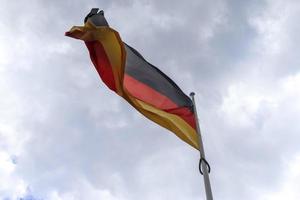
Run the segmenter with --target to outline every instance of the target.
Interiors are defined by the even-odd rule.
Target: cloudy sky
[[[215,199],[230,200],[267,200],[300,200],[300,181],[300,28],[299,24],[300,2],[296,0],[254,0],[250,1],[230,0],[192,0],[188,1],[170,0],[121,0],[43,1],[34,0],[22,1],[0,0],[0,187],[0,200],[14,200],[22,198],[26,200],[164,200],[201,200],[205,197],[202,177],[197,170],[199,153],[169,132],[143,117],[106,87],[100,80],[90,60],[83,42],[66,37],[63,33],[75,25],[83,25],[83,19],[92,7],[104,9],[106,17],[112,27],[118,30],[123,40],[140,51],[144,57],[167,74],[187,93],[195,90],[198,110],[207,157],[212,167],[211,182]]]

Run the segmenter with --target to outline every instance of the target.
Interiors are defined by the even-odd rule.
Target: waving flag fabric
[[[191,99],[186,95],[182,91],[172,80],[157,68],[144,59],[142,55],[136,50],[122,41],[118,33],[114,29],[110,28],[104,16],[103,11],[98,12],[98,9],[93,9],[86,18],[84,26],[74,26],[70,31],[66,32],[66,36],[82,40],[84,41],[88,49],[92,61],[103,82],[112,90],[125,99],[135,108],[146,117],[151,120],[175,133],[181,139],[197,149],[199,148],[198,139],[196,128],[195,116],[193,110],[193,105]]]

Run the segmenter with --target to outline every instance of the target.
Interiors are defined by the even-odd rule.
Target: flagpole
[[[192,99],[194,112],[196,121],[196,125],[199,143],[200,160],[199,167],[200,173],[203,175],[205,188],[206,194],[206,200],[213,200],[213,197],[210,182],[209,177],[210,167],[208,163],[205,158],[204,146],[203,143],[200,128],[197,112],[195,100],[194,95],[195,97],[195,93],[191,91],[190,95],[191,99]]]

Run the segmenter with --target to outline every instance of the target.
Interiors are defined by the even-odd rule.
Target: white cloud
[[[272,95],[264,93],[264,91],[259,91],[250,83],[247,84],[243,83],[239,83],[229,86],[228,91],[228,95],[224,97],[223,102],[221,108],[222,114],[225,114],[224,118],[228,120],[227,124],[228,123],[234,126],[246,126],[246,127],[251,125],[254,119],[252,119],[256,114],[262,106],[266,106],[270,109],[277,107],[277,102]]]
[[[299,155],[294,158],[295,159],[289,160],[284,160],[282,161],[286,162],[286,166],[283,170],[284,177],[282,178],[281,179],[278,185],[275,190],[268,192],[260,196],[259,199],[264,200],[283,200],[281,199],[298,200],[300,197],[299,187],[300,183],[300,157]]]
[[[99,189],[95,188],[87,181],[83,179],[79,180],[77,184],[78,188],[73,188],[72,190],[60,192],[56,191],[52,191],[47,194],[46,199],[53,200],[67,200],[88,199],[98,199],[113,200],[117,200],[122,199],[126,200],[126,197],[122,196],[120,196],[120,194],[115,195],[108,189]]]
[[[17,199],[17,197],[19,197],[23,196],[26,192],[26,187],[27,187],[25,182],[17,176],[15,176],[14,172],[15,168],[15,164],[13,163],[12,158],[8,153],[4,151],[0,151],[0,178],[1,176],[0,183],[0,197],[1,199],[10,198]]]
[[[272,113],[277,112],[278,107],[282,106],[291,106],[294,110],[299,110],[300,94],[300,73],[280,79],[274,83],[270,86],[266,88],[266,85],[261,85],[261,82],[257,83],[253,80],[240,82],[230,85],[227,93],[224,97],[223,102],[221,108],[221,115],[225,113],[225,119],[230,120],[226,122],[232,125],[243,126],[248,126],[253,125],[256,119],[255,115],[256,116],[263,112],[264,114],[268,114],[268,118]],[[286,105],[286,102],[289,102],[289,105]]]

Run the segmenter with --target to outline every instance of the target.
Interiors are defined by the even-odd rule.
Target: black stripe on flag
[[[131,76],[137,80],[147,85],[167,97],[180,107],[189,107],[192,112],[192,102],[190,98],[186,95],[183,92],[175,83],[175,82],[166,75],[156,67],[151,64],[145,60],[139,52],[125,43],[126,57],[125,73]]]

